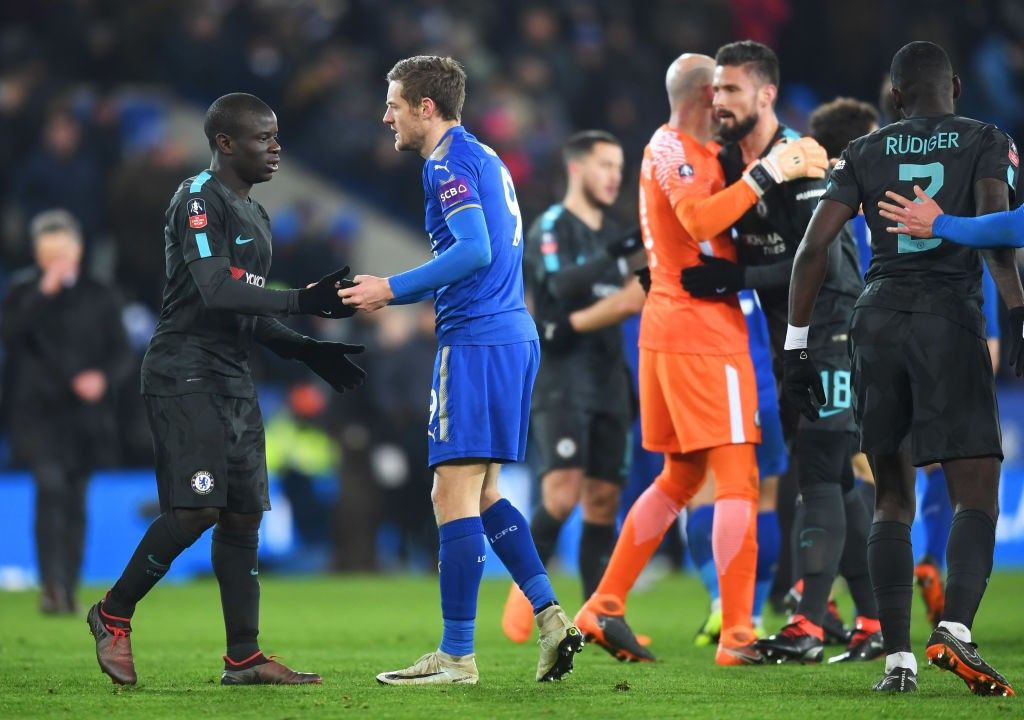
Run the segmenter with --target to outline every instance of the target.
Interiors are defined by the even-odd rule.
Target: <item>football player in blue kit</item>
[[[474,652],[474,630],[478,592],[489,543],[531,603],[540,632],[537,681],[556,680],[572,670],[573,656],[582,648],[583,638],[558,603],[522,513],[500,495],[497,481],[501,463],[524,461],[531,396],[540,356],[536,325],[525,307],[523,277],[523,223],[510,173],[496,153],[465,130],[460,121],[465,94],[465,73],[460,63],[449,57],[418,56],[399,61],[388,74],[387,108],[383,120],[395,134],[396,150],[417,152],[426,160],[422,171],[426,221],[433,259],[414,269],[385,278],[366,275],[355,276],[353,287],[338,291],[346,305],[369,313],[390,304],[403,304],[434,298],[438,351],[434,369],[428,428],[429,463],[435,474],[432,499],[440,535],[439,567],[443,630],[440,646],[406,669],[378,674],[377,681],[390,685],[477,683],[479,678]]]

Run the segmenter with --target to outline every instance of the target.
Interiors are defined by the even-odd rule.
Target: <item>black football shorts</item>
[[[861,449],[868,454],[893,454],[906,446],[916,467],[951,459],[992,456],[1002,457],[1001,435],[992,366],[986,341],[966,328],[939,315],[862,306],[854,311],[851,323],[852,380],[855,416],[861,431]]]
[[[586,477],[603,480],[623,487],[628,476],[629,467],[627,451],[629,445],[630,419],[626,406],[618,413],[570,406],[534,409],[531,415],[531,437],[539,451],[538,476],[542,478],[552,470],[582,468]]]
[[[254,513],[270,510],[263,420],[257,398],[239,398],[203,393],[178,396],[144,396],[153,442],[160,506],[163,513],[175,508],[219,507],[235,513]]]

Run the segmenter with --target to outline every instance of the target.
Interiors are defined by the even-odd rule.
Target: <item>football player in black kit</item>
[[[917,667],[909,636],[914,564],[910,530],[916,509],[914,467],[941,462],[956,509],[948,542],[948,576],[943,617],[926,644],[928,661],[961,677],[976,695],[1012,695],[1009,682],[980,657],[970,631],[992,570],[1002,447],[992,367],[987,348],[982,310],[981,257],[976,250],[933,238],[920,239],[890,234],[877,206],[889,188],[912,198],[915,183],[951,214],[973,216],[1006,210],[1015,188],[1008,187],[1011,139],[995,126],[953,114],[961,84],[942,48],[930,42],[912,42],[896,52],[891,65],[892,97],[904,118],[851,143],[832,172],[830,183],[799,248],[793,268],[785,358],[785,392],[806,412],[815,414],[823,396],[817,364],[819,352],[804,340],[837,233],[862,206],[871,231],[873,258],[851,322],[852,390],[862,449],[868,456],[875,476],[877,498],[867,557],[878,603],[886,653],[885,676],[874,686],[877,691],[906,692],[917,689]],[[1010,309],[1024,306],[1024,295],[1011,249],[983,253],[1002,297]],[[1011,352],[1011,364],[1022,363],[1020,343]]]
[[[596,589],[615,543],[619,498],[628,470],[626,462],[631,410],[629,379],[619,325],[577,335],[569,315],[619,291],[630,274],[626,257],[643,250],[638,227],[629,231],[606,214],[616,200],[622,180],[623,152],[619,141],[606,131],[590,130],[575,133],[566,142],[562,151],[567,174],[567,191],[562,202],[551,207],[536,220],[525,239],[524,273],[541,341],[542,360],[533,395],[530,435],[539,448],[541,497],[531,521],[531,534],[545,565],[553,553],[562,525],[577,504],[582,502],[583,528],[578,551],[584,600]],[[525,643],[534,626],[530,604],[513,584],[501,623],[508,638]]]
[[[845,659],[866,661],[880,652],[878,617],[867,568],[865,547],[869,525],[868,513],[855,488],[850,459],[855,452],[856,428],[853,419],[849,384],[850,366],[846,348],[849,319],[862,286],[855,242],[845,231],[840,247],[830,254],[827,279],[811,325],[810,341],[821,359],[819,366],[828,387],[828,399],[812,420],[798,417],[797,408],[783,400],[781,409],[784,427],[792,440],[803,507],[803,527],[798,548],[804,588],[794,616],[780,632],[757,643],[770,662],[820,663],[823,659],[824,623],[830,591],[846,548],[862,562],[843,564],[857,611],[857,630],[851,638]],[[756,289],[766,316],[775,367],[778,376],[786,330],[788,287],[794,254],[826,182],[812,177],[774,186],[734,224],[738,263],[706,256],[703,265],[683,271],[682,286],[694,296],[727,295],[745,287]],[[736,181],[751,163],[767,155],[778,143],[795,141],[799,135],[779,122],[773,108],[779,82],[779,66],[774,51],[758,42],[744,41],[722,46],[716,56],[713,105],[721,125],[719,131],[723,144],[719,157],[727,184]]]
[[[314,340],[289,329],[271,317],[299,314],[349,318],[354,312],[337,295],[349,268],[340,269],[303,289],[271,290],[264,287],[271,263],[271,225],[266,210],[249,196],[253,184],[269,181],[280,166],[277,116],[265,103],[251,95],[236,93],[218,98],[207,111],[203,126],[213,154],[210,168],[182,183],[167,209],[165,233],[166,281],[160,318],[143,363],[141,384],[153,439],[161,514],[149,527],[118,581],[87,615],[101,669],[117,684],[137,683],[130,638],[132,617],[137,604],[167,571],[175,558],[213,526],[212,565],[220,588],[227,643],[222,685],[321,683],[318,674],[295,672],[262,654],[257,640],[260,592],[257,560],[258,532],[263,512],[269,510],[263,423],[247,359],[254,343],[262,344],[280,356],[302,361],[340,393],[361,383],[365,373],[347,357],[363,347]]]

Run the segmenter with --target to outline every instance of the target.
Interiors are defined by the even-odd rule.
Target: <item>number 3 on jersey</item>
[[[899,168],[899,181],[911,181],[918,178],[928,178],[931,182],[923,189],[929,198],[933,198],[944,184],[944,166],[940,161],[926,164],[920,164],[900,163]],[[897,235],[898,245],[898,254],[928,251],[937,247],[942,243],[940,238],[913,238],[909,235],[901,233]],[[914,200],[919,203],[919,199]]]
[[[523,237],[523,222],[516,196],[513,181],[509,172],[503,165],[501,171],[504,193],[507,206],[509,211],[516,221],[513,243],[513,246],[519,246]]]

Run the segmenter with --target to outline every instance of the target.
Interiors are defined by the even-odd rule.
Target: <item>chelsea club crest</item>
[[[208,495],[214,488],[214,479],[211,473],[205,470],[200,470],[193,475],[191,479],[191,487],[194,492],[200,495]]]

